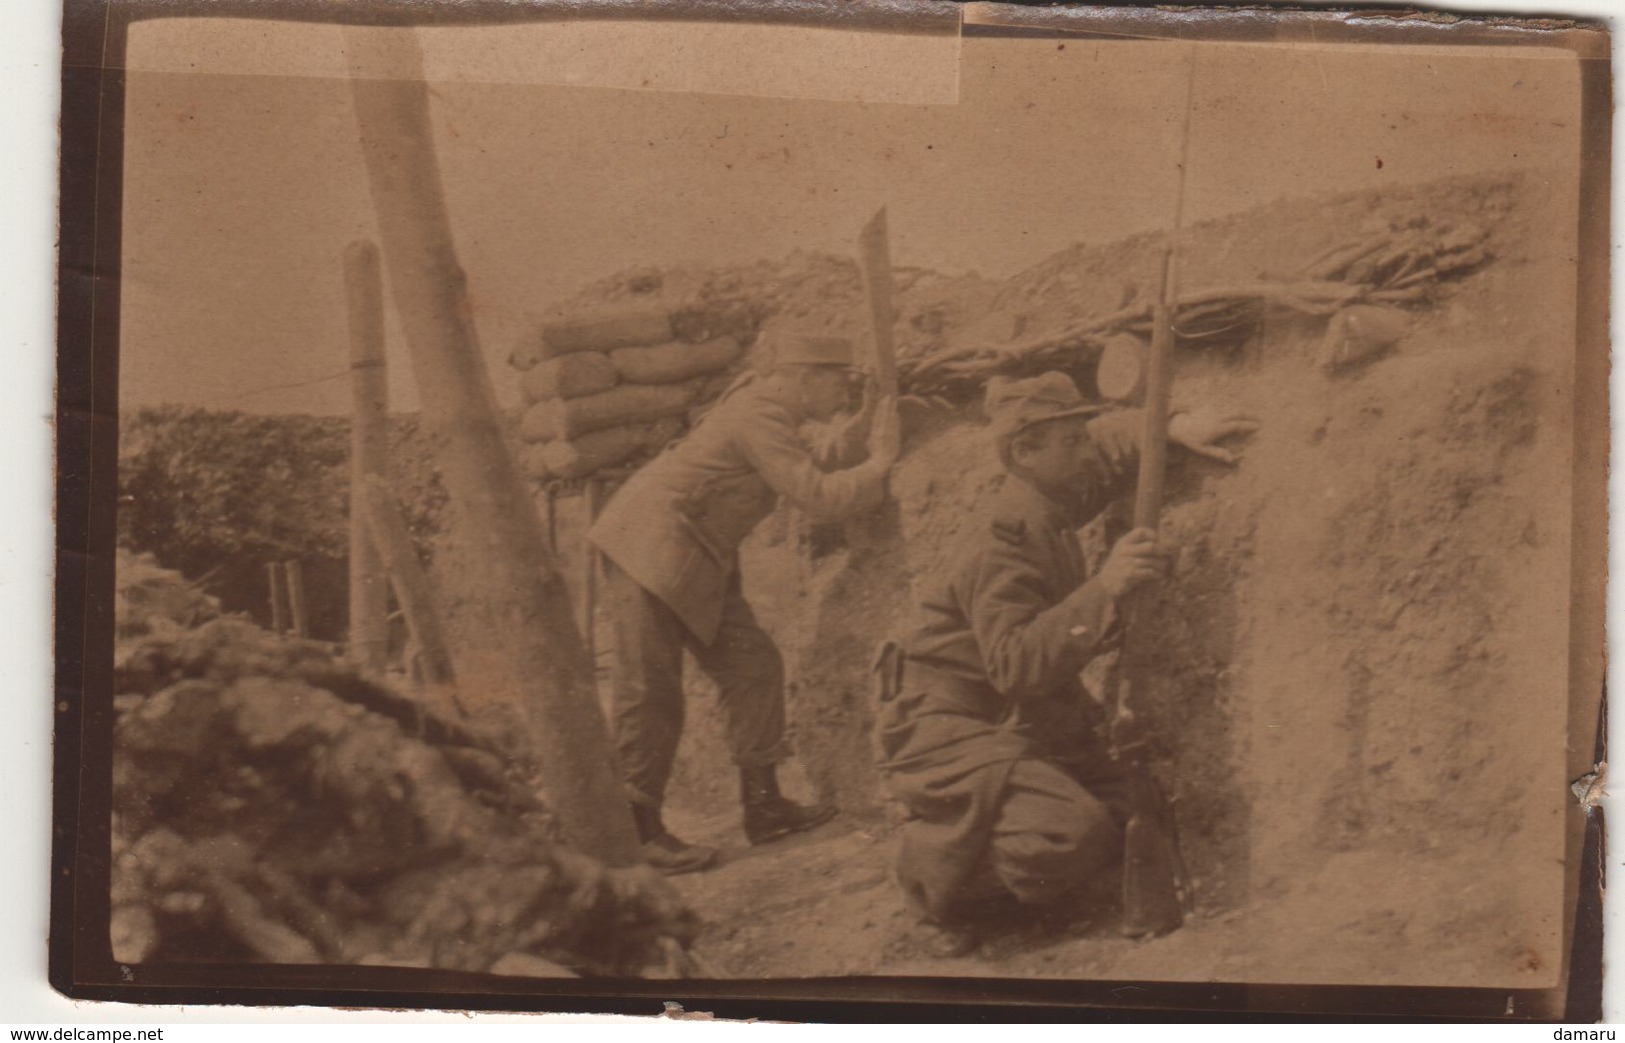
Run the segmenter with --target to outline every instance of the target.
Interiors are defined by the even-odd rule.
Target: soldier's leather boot
[[[639,804],[632,804],[632,812],[641,843],[640,854],[645,862],[666,875],[675,875],[703,870],[714,862],[718,854],[717,849],[702,845],[688,844],[669,833],[663,825],[660,809]]]
[[[838,809],[825,805],[804,806],[782,796],[779,789],[774,765],[740,768],[744,831],[751,845],[758,845],[795,833],[811,829],[833,818]]]

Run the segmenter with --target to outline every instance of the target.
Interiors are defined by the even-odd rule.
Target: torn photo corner
[[[670,1000],[724,1017],[852,1019],[980,1005],[1591,1020],[1601,995],[1598,851],[1607,417],[1608,33],[1596,24],[1438,14],[885,3],[359,3],[73,0],[65,24],[60,475],[62,560],[57,809],[51,981],[76,998],[647,1012]]]

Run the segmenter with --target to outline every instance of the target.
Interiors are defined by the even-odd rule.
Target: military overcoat
[[[815,517],[839,518],[880,502],[884,494],[884,472],[855,467],[867,451],[856,425],[832,429],[825,439],[809,438],[769,383],[758,379],[732,391],[688,434],[639,470],[614,494],[589,533],[589,540],[639,585],[665,602],[703,645],[715,641],[731,576],[738,568],[738,545],[785,497]]]

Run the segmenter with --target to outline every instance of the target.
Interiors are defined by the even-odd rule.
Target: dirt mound
[[[383,963],[483,971],[518,954],[559,974],[631,975],[678,972],[696,922],[665,881],[646,869],[609,870],[557,842],[524,763],[415,701],[357,675],[318,645],[279,638],[240,618],[221,615],[215,602],[148,559],[122,554],[118,564],[112,926],[114,957],[122,962],[232,960],[307,963]]]

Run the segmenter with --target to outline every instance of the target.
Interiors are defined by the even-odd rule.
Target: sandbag
[[[662,452],[667,446],[686,432],[688,426],[682,418],[674,416],[657,420],[646,427],[643,440],[643,448],[651,453]]]
[[[632,347],[613,350],[609,355],[615,371],[622,381],[641,384],[661,384],[674,383],[723,370],[739,356],[739,344],[731,337],[721,337],[699,344],[679,342],[649,347]]]
[[[648,431],[647,425],[629,425],[590,432],[569,440],[559,440],[531,446],[525,451],[525,470],[533,479],[542,480],[553,478],[569,480],[585,477],[601,469],[620,463],[645,448]]]
[[[1409,314],[1398,309],[1369,305],[1354,305],[1343,308],[1332,317],[1317,351],[1317,361],[1324,370],[1334,370],[1384,354],[1403,338],[1409,330],[1412,321]]]
[[[650,421],[683,413],[693,401],[698,388],[692,383],[666,385],[641,385],[623,384],[597,394],[579,398],[546,400],[533,405],[522,420],[522,435],[532,440],[552,441],[573,439],[587,432]]]
[[[580,352],[540,362],[526,373],[521,382],[521,389],[527,401],[533,402],[551,398],[576,398],[598,393],[609,389],[617,383],[616,369],[608,356],[598,352]]]
[[[1096,386],[1100,394],[1107,399],[1126,402],[1139,399],[1143,393],[1147,362],[1147,347],[1141,339],[1131,334],[1119,334],[1107,340],[1097,361]]]
[[[545,442],[553,439],[553,419],[551,411],[545,408],[545,402],[539,402],[528,405],[521,417],[519,425],[519,435],[521,440],[528,444]]]
[[[674,339],[668,312],[662,308],[644,307],[594,312],[544,325],[534,344],[542,360],[582,351],[608,351],[627,347],[664,344]]]

